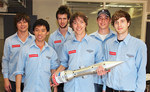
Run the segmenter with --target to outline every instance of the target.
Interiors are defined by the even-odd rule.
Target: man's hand
[[[16,92],[21,92],[21,86],[22,76],[23,75],[19,74],[17,75],[16,76]]]
[[[106,71],[102,66],[99,66],[96,71],[97,71],[97,73],[99,76],[104,75],[108,72],[110,71]]]
[[[12,88],[10,82],[8,78],[4,78],[4,87],[7,92],[11,92]]]
[[[102,92],[106,92],[104,89]]]
[[[55,87],[59,85],[56,81],[56,76],[58,76],[54,73],[51,77],[50,84],[51,88],[52,86]]]

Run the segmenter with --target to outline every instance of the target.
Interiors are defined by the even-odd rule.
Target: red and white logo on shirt
[[[36,57],[38,57],[38,54],[29,54],[29,58]]]
[[[109,51],[109,54],[112,55],[116,55],[116,52]]]
[[[76,50],[72,50],[67,52],[69,53],[67,54],[71,54],[76,53]]]
[[[20,47],[20,44],[15,44],[17,45],[12,45],[12,48]]]
[[[53,42],[55,43],[61,43],[61,40],[57,40],[55,41]]]

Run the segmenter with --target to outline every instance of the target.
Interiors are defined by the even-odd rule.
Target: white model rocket
[[[125,61],[106,61],[92,65],[88,67],[83,68],[76,70],[67,70],[60,72],[57,74],[52,76],[51,79],[52,84],[58,85],[58,84],[67,82],[68,81],[76,77],[87,75],[92,74],[96,74],[97,72],[96,71],[99,66],[101,66],[107,71],[120,64],[124,62]]]

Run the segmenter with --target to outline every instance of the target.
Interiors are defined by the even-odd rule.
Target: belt
[[[114,89],[107,87],[107,90],[109,90],[108,92],[134,92],[134,91],[125,91],[125,90],[114,90]],[[106,91],[107,92],[107,91]]]

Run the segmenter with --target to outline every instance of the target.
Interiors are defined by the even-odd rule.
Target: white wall
[[[45,19],[49,22],[50,26],[50,31],[51,33],[57,29],[58,27],[57,28],[56,16],[55,18],[56,12],[58,8],[62,3],[62,0],[33,0],[33,15],[37,15],[39,20],[39,18],[41,18]]]

